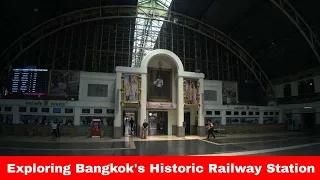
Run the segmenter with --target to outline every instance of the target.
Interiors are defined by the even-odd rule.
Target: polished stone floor
[[[184,138],[186,139],[180,138],[164,138],[162,141],[161,138],[151,138],[147,140],[140,140],[136,138],[127,138],[122,141],[103,141],[97,142],[88,140],[79,142],[75,140],[68,142],[64,140],[52,142],[48,139],[47,141],[38,141],[35,139],[26,141],[22,138],[14,140],[10,140],[10,138],[0,138],[0,155],[84,155],[93,156],[91,155],[120,156],[186,156],[195,155],[206,156],[229,155],[233,156],[242,155],[244,156],[255,155],[259,156],[264,155],[320,155],[320,137],[304,134],[290,134],[288,135],[275,135],[264,137],[249,137],[251,136],[237,137],[219,138],[207,140],[203,138]]]

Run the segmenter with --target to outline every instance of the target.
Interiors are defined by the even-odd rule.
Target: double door
[[[148,129],[149,133],[148,134],[152,136],[155,135],[168,135],[168,112],[166,111],[150,111],[148,116],[149,130]]]

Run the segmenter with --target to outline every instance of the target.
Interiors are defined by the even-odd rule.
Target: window
[[[242,115],[246,115],[246,111],[242,111],[241,114]]]
[[[279,112],[275,112],[275,115],[279,115]]]
[[[291,84],[287,84],[283,86],[285,87],[283,89],[284,97],[288,97],[292,96],[291,91]]]
[[[306,94],[310,94],[314,93],[314,80],[312,79],[307,79],[309,80],[301,81],[298,83],[298,94],[301,95]]]
[[[204,101],[217,101],[217,92],[213,90],[204,90]]]
[[[94,109],[94,113],[97,114],[101,114],[102,113],[102,109]]]
[[[239,112],[238,111],[234,111],[234,115],[239,115]]]
[[[86,114],[90,114],[90,109],[82,109],[82,113]]]
[[[253,112],[249,112],[249,115],[253,115],[254,113]]]
[[[65,113],[73,113],[73,109],[71,108],[66,108],[65,111]]]
[[[43,108],[42,107],[41,112],[45,113],[49,113],[49,108]]]
[[[98,84],[88,84],[88,89],[87,96],[92,97],[108,97],[108,85]]]
[[[264,112],[264,115],[268,115],[268,112]]]
[[[255,115],[260,115],[260,112],[255,112]]]
[[[226,111],[226,115],[231,115],[231,111]]]
[[[30,112],[38,112],[38,108],[34,107],[30,107]]]
[[[269,112],[270,116],[271,115],[275,114],[273,112]]]
[[[107,114],[114,114],[114,110],[112,109],[107,109]]]
[[[26,107],[19,107],[19,112],[26,112]]]
[[[5,107],[5,112],[11,112],[12,111],[12,107]]]
[[[215,111],[215,115],[220,115],[220,111]]]
[[[61,113],[61,108],[53,108],[53,113]]]
[[[212,115],[212,111],[206,111],[206,115]]]

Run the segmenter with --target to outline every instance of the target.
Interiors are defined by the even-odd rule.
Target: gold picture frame
[[[200,107],[200,81],[197,79],[184,79],[183,83],[184,101],[184,105],[190,107]]]
[[[140,105],[141,97],[141,74],[122,74],[121,79],[121,105],[123,106],[127,104],[135,104]]]

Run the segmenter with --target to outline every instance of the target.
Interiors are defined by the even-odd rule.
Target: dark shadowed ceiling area
[[[245,48],[257,61],[271,80],[289,74],[294,74],[300,71],[307,70],[318,66],[319,62],[308,44],[298,29],[281,10],[268,0],[173,0],[172,7],[172,11],[180,13],[203,21],[217,28],[230,36]],[[136,5],[138,0],[59,0],[51,1],[31,0],[27,1],[23,0],[1,1],[1,36],[0,51],[2,51],[23,33],[40,23],[48,19],[74,10],[102,5]],[[309,25],[317,35],[320,31],[319,25],[320,19],[320,12],[318,8],[320,4],[320,0],[310,0],[306,1],[298,0],[289,0],[289,1]]]

